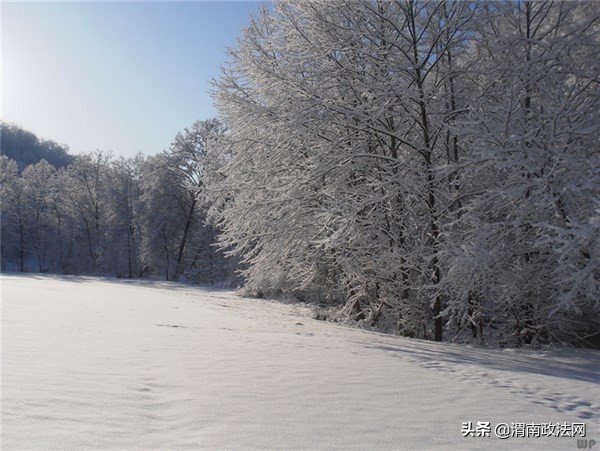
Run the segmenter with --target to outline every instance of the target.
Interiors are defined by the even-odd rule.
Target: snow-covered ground
[[[352,329],[313,320],[302,306],[239,298],[235,294],[157,282],[132,282],[76,277],[2,275],[2,449],[83,449],[90,448],[163,449],[186,448],[235,449],[558,449],[577,449],[577,437],[511,438],[502,440],[493,436],[498,423],[527,423],[531,434],[558,422],[568,431],[574,423],[586,423],[588,440],[595,440],[600,450],[600,353],[596,351],[567,350],[539,352],[489,350],[411,340]],[[490,422],[491,437],[462,437],[462,423],[471,421],[475,430],[477,422]]]

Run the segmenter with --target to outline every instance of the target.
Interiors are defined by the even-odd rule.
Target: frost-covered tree
[[[341,304],[346,315],[377,326],[394,321],[400,333],[441,340],[445,323],[452,336],[468,326],[481,340],[484,328],[493,323],[505,338],[549,340],[578,325],[584,335],[593,328],[585,317],[598,318],[596,307],[598,275],[593,236],[597,229],[597,145],[597,15],[590,3],[405,1],[280,2],[255,17],[230,54],[230,62],[215,85],[214,98],[229,131],[219,144],[233,156],[222,169],[226,201],[220,205],[221,244],[244,259],[247,288],[258,294],[290,293],[298,297]]]
[[[7,267],[7,262],[12,261],[18,254],[20,263],[19,268],[24,271],[25,249],[24,241],[25,241],[23,221],[20,218],[20,211],[22,207],[22,186],[18,177],[18,168],[17,163],[4,155],[0,155],[0,202],[1,250],[2,268],[4,271]]]
[[[170,149],[146,160],[142,167],[140,218],[143,230],[142,259],[147,271],[163,273],[167,280],[178,280],[184,278],[202,282],[215,282],[219,279],[218,270],[222,257],[216,255],[217,250],[212,245],[215,238],[215,232],[210,224],[206,223],[208,200],[204,182],[206,156],[213,136],[218,136],[223,133],[222,125],[216,120],[196,121],[192,127],[177,135]]]
[[[214,245],[217,233],[215,225],[206,221],[207,211],[216,198],[205,189],[205,184],[216,186],[225,153],[221,153],[212,145],[224,132],[222,125],[215,119],[197,122],[177,135],[171,149],[147,160],[140,155],[131,159],[113,159],[110,153],[102,151],[76,156],[67,168],[57,170],[44,161],[26,167],[20,175],[17,163],[2,155],[0,162],[0,186],[2,197],[2,268],[73,273],[94,273],[128,277],[139,277],[150,274],[162,273],[170,280],[184,279],[204,283],[219,283],[228,278],[233,281],[234,261],[225,259]]]
[[[133,158],[127,159],[122,157],[111,162],[107,175],[107,195],[109,204],[108,211],[108,228],[104,253],[106,262],[114,273],[118,276],[131,278],[140,276],[141,224],[137,212],[139,208],[141,170],[144,158],[141,154]]]
[[[227,139],[235,157],[226,168],[233,200],[221,216],[225,231],[222,242],[244,256],[249,267],[245,275],[254,291],[287,291],[299,295],[308,289],[345,303],[348,311],[374,324],[384,308],[393,312],[406,334],[425,336],[433,320],[433,338],[440,340],[442,335],[442,298],[422,288],[438,284],[442,277],[438,253],[448,187],[446,179],[438,174],[439,166],[448,164],[448,120],[454,116],[457,103],[449,104],[446,96],[448,85],[458,74],[449,62],[450,52],[458,52],[465,35],[458,30],[474,15],[468,3],[408,2],[278,2],[275,14],[265,10],[246,31],[237,49],[231,52],[231,64],[214,90],[217,104],[231,132]]]
[[[36,261],[38,272],[44,272],[48,270],[55,251],[54,247],[56,243],[53,230],[50,193],[48,188],[52,186],[56,170],[45,159],[37,163],[26,167],[23,172],[21,180],[24,190],[24,207],[29,211],[25,214],[30,217],[29,222],[29,240],[30,252]]]
[[[455,253],[449,264],[450,270],[451,315],[459,323],[466,320],[472,324],[484,321],[503,325],[503,335],[517,344],[553,340],[590,339],[599,330],[600,264],[598,253],[598,187],[600,183],[598,144],[600,133],[599,108],[600,103],[598,37],[600,18],[596,6],[589,2],[520,2],[484,4],[490,21],[481,25],[473,45],[473,56],[478,62],[472,81],[473,96],[469,116],[463,127],[470,134],[469,145],[471,149],[462,179],[466,201],[458,224],[461,231],[454,241]]]
[[[110,154],[102,151],[97,151],[91,154],[81,155],[76,157],[72,165],[67,168],[67,183],[63,186],[71,220],[71,235],[73,239],[70,245],[70,265],[71,271],[79,272],[96,271],[102,270],[104,266],[103,256],[105,248],[105,238],[107,233],[109,204],[107,193],[108,174]]]

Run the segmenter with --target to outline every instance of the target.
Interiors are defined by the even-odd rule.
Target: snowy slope
[[[302,306],[239,298],[230,292],[192,288],[174,284],[126,282],[89,278],[3,275],[2,280],[2,427],[3,449],[34,448],[84,449],[88,448],[169,449],[179,448],[242,449],[577,449],[577,437],[558,437],[497,439],[493,431],[497,423],[587,423],[587,438],[600,442],[599,352],[567,350],[539,353],[477,349],[397,338],[311,320]],[[490,421],[491,437],[461,437],[462,421]]]

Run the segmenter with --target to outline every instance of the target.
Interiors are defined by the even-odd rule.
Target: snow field
[[[564,350],[539,353],[480,349],[411,340],[351,329],[311,319],[307,307],[241,298],[232,293],[154,282],[129,282],[79,277],[2,275],[2,449],[398,449],[577,449],[576,437],[521,438],[461,437],[462,421],[517,422],[587,423],[587,439],[600,439],[599,353],[595,351]]]

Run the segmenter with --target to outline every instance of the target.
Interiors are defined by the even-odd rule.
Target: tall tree
[[[30,238],[29,238],[31,249],[37,261],[38,272],[46,272],[49,268],[49,262],[48,260],[51,256],[53,241],[53,234],[51,218],[49,191],[49,187],[52,186],[56,170],[46,160],[42,160],[34,165],[27,166],[23,172],[21,181],[25,191],[25,206],[28,210],[28,216],[30,216]]]
[[[600,91],[598,82],[598,44],[599,14],[591,2],[510,2],[485,4],[490,21],[481,28],[474,44],[478,65],[473,78],[473,98],[470,117],[464,128],[471,133],[469,171],[463,172],[463,184],[478,194],[468,197],[460,223],[461,229],[466,232],[457,243],[456,259],[450,264],[454,314],[487,316],[504,324],[506,336],[513,336],[517,344],[554,340],[589,338],[598,331],[600,268],[593,237],[598,227],[598,200],[596,188],[600,182],[597,150]]]
[[[2,268],[4,271],[7,267],[7,262],[11,261],[18,253],[20,262],[19,269],[24,270],[24,230],[22,223],[19,219],[19,214],[22,202],[21,187],[20,181],[17,176],[18,172],[18,168],[17,163],[4,155],[0,155],[0,215],[1,237],[0,243],[1,249]]]
[[[211,258],[215,251],[211,246],[214,233],[206,221],[208,198],[204,188],[204,169],[209,142],[213,137],[223,133],[222,125],[216,120],[196,121],[192,127],[177,135],[173,144],[169,150],[147,160],[143,165],[141,178],[142,202],[140,213],[144,229],[143,260],[150,271],[157,271],[161,266],[167,280],[178,280],[183,276],[190,276],[190,271],[198,274],[198,267],[205,257]]]
[[[76,222],[76,235],[82,238],[81,242],[74,243],[78,251],[76,259],[82,259],[74,263],[81,269],[94,272],[102,269],[102,259],[105,246],[104,241],[107,229],[108,202],[107,183],[108,162],[111,154],[101,151],[97,151],[91,154],[77,156],[74,162],[68,169],[68,178],[69,184],[66,188],[65,194],[68,200],[69,206]]]
[[[433,338],[442,339],[442,298],[420,288],[440,283],[439,245],[448,185],[437,173],[439,165],[447,165],[447,147],[441,138],[448,133],[447,120],[457,113],[447,106],[446,80],[457,76],[446,55],[465,38],[458,30],[474,13],[467,3],[401,2],[341,2],[326,4],[318,2],[280,2],[274,15],[266,11],[251,24],[233,55],[230,67],[216,87],[216,101],[231,131],[228,144],[234,148],[234,160],[226,167],[234,200],[223,214],[224,243],[246,258],[249,285],[271,290],[299,290],[328,284],[347,301],[347,310],[371,322],[376,322],[383,308],[392,308],[408,334],[428,335],[429,320],[434,322]],[[430,303],[433,310],[423,315]]]
[[[133,158],[127,159],[122,157],[111,162],[107,177],[108,216],[107,220],[109,224],[106,241],[106,259],[117,276],[124,276],[131,278],[141,275],[140,261],[141,239],[141,227],[140,220],[137,214],[139,207],[141,170],[144,159],[141,154]]]

